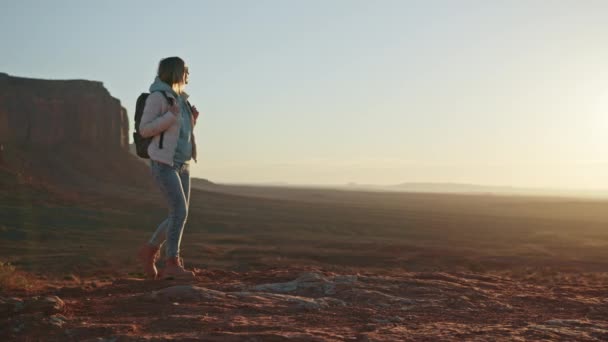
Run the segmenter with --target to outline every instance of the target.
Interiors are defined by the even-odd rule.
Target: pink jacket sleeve
[[[166,130],[178,119],[171,111],[164,112],[165,100],[161,94],[153,93],[148,96],[145,104],[139,129],[141,136],[145,138],[157,135]]]

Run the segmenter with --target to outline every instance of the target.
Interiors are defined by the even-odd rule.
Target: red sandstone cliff
[[[15,77],[0,72],[0,168],[4,168],[4,175],[11,174],[29,184],[42,184],[78,192],[85,191],[104,192],[112,189],[122,192],[132,192],[138,189],[150,189],[151,179],[147,166],[128,151],[129,124],[126,110],[121,105],[119,100],[111,96],[101,82],[82,80],[45,80]],[[0,185],[15,183],[4,180]],[[20,193],[20,188],[14,189]]]
[[[61,143],[83,143],[112,147],[119,146],[127,149],[129,128],[127,115],[119,100],[111,96],[101,82],[81,80],[44,80],[14,77],[0,73],[0,143],[55,145]]]

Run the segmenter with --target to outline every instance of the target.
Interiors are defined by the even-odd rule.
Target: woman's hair
[[[177,57],[169,57],[161,60],[159,63],[157,75],[161,81],[165,82],[173,88],[176,93],[180,94],[185,86],[186,74],[185,76],[186,70],[185,62],[181,58]]]

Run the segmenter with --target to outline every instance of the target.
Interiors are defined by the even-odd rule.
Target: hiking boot
[[[163,270],[161,275],[163,279],[195,279],[195,275],[194,272],[184,269],[183,263],[183,259],[179,257],[173,257],[167,259],[165,263],[165,267]]]
[[[160,247],[154,246],[146,242],[140,249],[138,253],[138,257],[142,264],[144,268],[144,272],[149,279],[156,279],[158,272],[157,267],[156,269],[155,263],[159,256]]]

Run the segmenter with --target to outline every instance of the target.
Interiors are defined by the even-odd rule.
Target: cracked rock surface
[[[235,272],[216,270],[200,271],[197,281],[150,281],[138,279],[119,279],[88,288],[60,288],[52,293],[42,293],[31,298],[1,297],[0,301],[3,317],[2,334],[14,340],[43,338],[47,340],[120,341],[204,340],[209,341],[344,341],[493,340],[529,340],[600,341],[608,339],[608,302],[603,285],[586,283],[583,287],[570,284],[545,286],[494,275],[481,275],[473,273],[417,272],[397,272],[382,274],[342,274],[313,268],[301,269],[277,268],[265,271]]]

